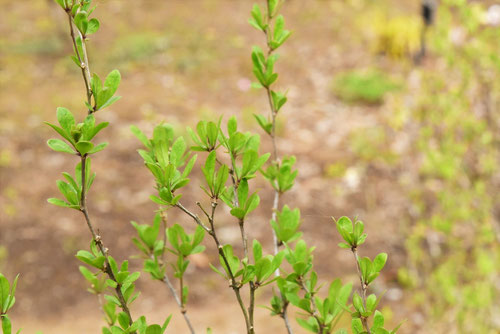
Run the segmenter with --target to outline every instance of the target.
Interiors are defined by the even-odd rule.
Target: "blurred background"
[[[378,0],[288,0],[282,10],[293,35],[280,51],[278,86],[288,90],[289,101],[279,117],[279,152],[296,155],[300,172],[294,189],[282,202],[302,210],[304,239],[315,246],[315,265],[324,283],[336,277],[357,283],[356,269],[349,253],[338,248],[339,237],[329,216],[355,216],[364,221],[369,238],[360,254],[373,256],[382,250],[390,255],[388,263],[374,289],[385,293],[381,305],[393,326],[407,318],[400,333],[500,333],[499,271],[500,265],[499,131],[500,81],[500,6],[493,1],[446,0],[428,4],[432,15],[423,18],[421,1]],[[132,123],[148,133],[161,121],[171,123],[180,135],[200,119],[209,120],[236,115],[243,129],[261,133],[252,113],[268,113],[264,92],[251,89],[251,45],[263,45],[263,37],[247,23],[253,0],[98,0],[94,16],[101,20],[100,32],[92,36],[89,49],[91,69],[102,77],[115,67],[123,73],[119,93],[124,98],[96,117],[112,124],[99,136],[111,145],[92,160],[97,177],[89,196],[90,210],[104,240],[114,256],[122,260],[138,254],[130,239],[136,234],[129,221],[151,222],[157,206],[148,199],[153,192],[153,181],[136,152],[140,145],[128,129]],[[79,71],[69,57],[71,46],[64,13],[52,0],[0,1],[0,271],[10,279],[20,272],[16,306],[11,315],[16,328],[24,327],[23,333],[98,333],[102,324],[96,297],[86,292],[87,284],[79,272],[75,251],[87,248],[91,238],[80,214],[47,204],[46,198],[58,196],[55,181],[77,164],[70,156],[50,151],[45,142],[55,134],[42,121],[54,122],[56,107],[63,106],[83,115],[84,88]],[[231,291],[207,265],[218,261],[208,241],[208,250],[195,258],[186,279],[191,289],[188,309],[197,330],[212,327],[215,333],[242,333],[244,326]],[[187,331],[169,291],[143,274],[138,286],[142,293],[131,311],[147,313],[152,321],[174,313],[171,333]],[[260,179],[261,208],[251,216],[250,238],[262,238],[271,249],[269,222],[272,193]],[[268,311],[258,307],[256,316],[259,333],[285,333],[281,319],[268,317]],[[239,230],[235,222],[227,218],[219,226],[224,243],[239,240]],[[193,210],[201,194],[196,174],[184,195]],[[171,209],[168,220],[192,227],[192,222]],[[263,288],[257,302],[266,305],[272,292]],[[141,260],[131,258],[132,268],[141,270]],[[262,137],[264,150],[271,148],[266,136]],[[293,321],[297,334],[302,331]]]

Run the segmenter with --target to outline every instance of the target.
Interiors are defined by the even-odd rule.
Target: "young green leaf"
[[[63,129],[69,134],[70,133],[72,128],[75,123],[75,119],[73,115],[68,109],[62,107],[58,107],[60,108],[57,108],[57,117],[58,121],[62,128]]]
[[[66,143],[59,139],[51,139],[47,141],[48,146],[55,151],[60,152],[68,153],[72,154],[76,154],[76,151],[73,149]]]

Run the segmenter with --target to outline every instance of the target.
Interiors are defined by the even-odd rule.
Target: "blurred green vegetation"
[[[385,73],[374,69],[369,69],[367,70],[354,70],[338,74],[334,79],[332,83],[332,89],[335,95],[343,101],[351,103],[358,102],[358,103],[377,104],[382,103],[386,93],[400,89],[401,85],[397,83]]]

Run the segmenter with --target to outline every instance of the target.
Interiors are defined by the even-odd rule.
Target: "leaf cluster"
[[[186,152],[187,146],[183,137],[179,137],[174,140],[173,128],[165,124],[161,124],[155,127],[152,138],[148,139],[144,133],[136,127],[132,125],[131,130],[143,144],[147,149],[138,151],[144,161],[146,166],[155,178],[159,196],[151,195],[151,200],[160,205],[169,206],[175,206],[183,195],[175,195],[174,192],[188,184],[190,180],[188,177],[195,163],[197,156],[193,155],[186,164],[186,161],[189,157],[189,153]],[[183,168],[182,173],[179,168]]]
[[[235,254],[232,246],[228,244],[223,247],[222,251],[227,262],[227,264],[222,255],[220,257],[220,261],[225,273],[222,272],[211,264],[213,270],[227,280],[230,280],[232,276],[236,279],[239,287],[250,282],[252,282],[257,287],[265,286],[273,282],[276,278],[270,279],[272,274],[279,268],[286,253],[280,252],[275,255],[263,255],[262,246],[258,240],[254,240],[252,248],[253,252],[253,260],[254,264],[249,263],[249,259],[245,257],[246,258],[241,259]]]
[[[10,319],[7,313],[14,305],[16,300],[15,295],[19,275],[17,275],[11,285],[6,277],[0,273],[0,317],[3,334],[11,334],[12,330],[12,324]],[[22,331],[18,329],[17,334],[18,334]]]
[[[87,116],[84,122],[76,124],[74,115],[68,109],[60,107],[57,110],[57,118],[60,126],[59,126],[46,122],[45,123],[52,127],[57,133],[68,142],[65,142],[59,139],[51,139],[47,142],[50,148],[51,148],[55,151],[84,156],[90,155],[98,152],[104,149],[109,143],[102,143],[95,146],[91,141],[100,131],[110,124],[107,122],[100,123],[96,125],[94,116],[92,115]]]

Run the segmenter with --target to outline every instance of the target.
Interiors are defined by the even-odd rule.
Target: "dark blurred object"
[[[427,26],[431,25],[434,21],[436,4],[435,1],[429,0],[423,0],[421,6],[421,13],[423,21],[425,26]]]
[[[428,28],[433,24],[435,17],[436,9],[437,5],[435,0],[422,0],[421,5],[421,13],[423,24],[421,35],[421,47],[420,52],[416,55],[415,59],[415,63],[418,64],[422,61],[426,54],[426,36]]]

